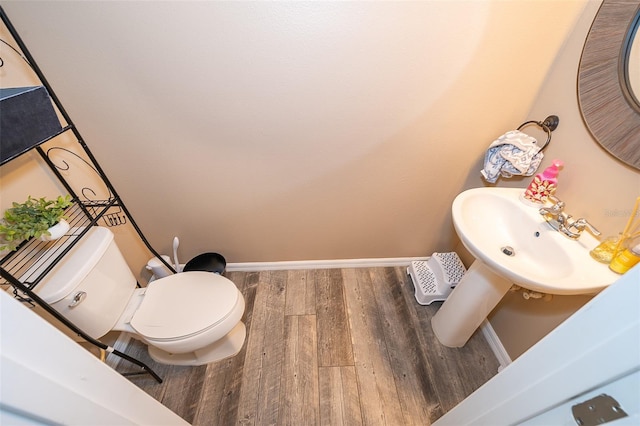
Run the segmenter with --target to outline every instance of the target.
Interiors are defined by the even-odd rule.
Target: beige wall
[[[538,1],[314,2],[8,2],[2,3],[87,141],[153,245],[168,254],[173,235],[180,236],[183,259],[204,251],[220,251],[232,262],[420,256],[453,248],[455,238],[449,215],[451,199],[464,188],[469,176],[478,176],[478,163],[491,139],[524,121],[559,47],[584,4],[580,1],[559,1],[551,15]]]
[[[486,146],[497,136],[527,120],[558,114],[561,122],[542,166],[557,156],[565,161],[558,192],[572,214],[587,217],[607,233],[614,233],[624,225],[623,212],[629,209],[638,193],[639,174],[611,158],[592,140],[580,118],[575,92],[575,77],[581,46],[598,3],[586,0],[549,2],[488,0],[484,1],[365,2],[3,2],[3,6],[142,229],[160,252],[169,253],[173,235],[181,237],[183,259],[208,250],[220,251],[232,262],[419,256],[455,248],[457,241],[450,220],[450,205],[457,192],[484,184],[479,174]],[[520,301],[506,301],[492,314],[492,323],[513,357],[583,302],[572,299],[558,307],[519,307]],[[27,170],[12,164],[0,168],[2,202],[6,204],[5,182]],[[525,186],[528,180],[499,181],[500,186]]]

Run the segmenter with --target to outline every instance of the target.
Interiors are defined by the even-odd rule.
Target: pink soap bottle
[[[529,203],[533,203],[537,205],[542,204],[546,201],[548,197],[554,193],[557,187],[557,176],[563,165],[562,161],[557,159],[552,161],[552,165],[548,167],[541,173],[537,174],[524,192],[524,200]]]

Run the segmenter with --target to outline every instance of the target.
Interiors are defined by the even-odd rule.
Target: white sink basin
[[[475,188],[463,192],[457,196],[452,205],[454,226],[463,243],[475,258],[480,260],[495,272],[514,283],[529,290],[558,295],[587,294],[596,293],[615,281],[620,276],[609,270],[607,265],[597,262],[589,255],[589,251],[600,243],[587,230],[576,240],[571,240],[549,226],[538,212],[538,208],[526,205],[520,201],[519,197],[523,190],[518,188]],[[512,255],[504,254],[511,251]]]
[[[609,270],[608,266],[597,262],[589,256],[589,252],[599,241],[585,230],[577,240],[570,239],[550,227],[539,213],[539,208],[525,205],[519,198],[524,189],[514,188],[478,188],[465,191],[457,196],[452,205],[453,222],[456,230],[464,245],[476,259],[431,321],[433,331],[440,342],[447,346],[462,347],[479,326],[514,284],[534,292],[563,295],[588,294],[596,293],[617,280],[619,276]]]

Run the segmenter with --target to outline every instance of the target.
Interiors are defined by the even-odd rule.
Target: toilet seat
[[[220,275],[209,272],[197,271],[191,271],[172,275],[152,282],[147,286],[143,301],[131,319],[130,324],[136,332],[148,339],[158,341],[168,341],[187,338],[204,332],[215,327],[226,320],[240,301],[241,295],[233,282]]]

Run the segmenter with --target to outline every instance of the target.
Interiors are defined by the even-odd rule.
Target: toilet
[[[91,228],[86,234],[34,289],[39,296],[90,336],[98,339],[113,330],[127,332],[148,345],[149,355],[157,362],[174,365],[203,365],[236,355],[242,348],[246,335],[245,325],[241,321],[245,305],[243,296],[232,281],[218,274],[200,271],[185,272],[168,276],[151,282],[147,287],[138,288],[136,280],[115,242],[113,234],[108,228],[96,226]]]

